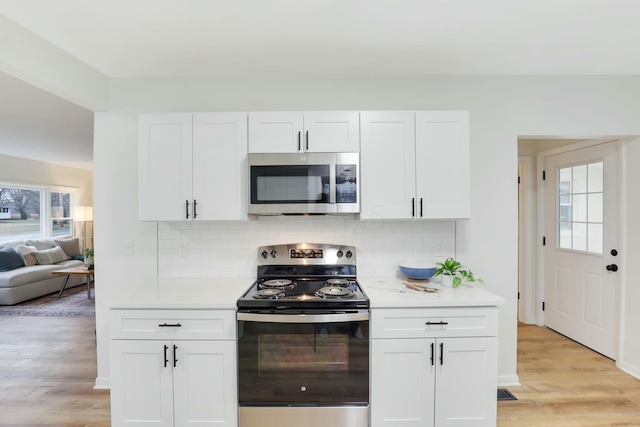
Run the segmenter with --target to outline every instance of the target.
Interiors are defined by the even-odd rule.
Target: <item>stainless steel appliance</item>
[[[350,214],[359,212],[358,178],[359,170],[359,153],[279,153],[277,154],[248,154],[250,193],[250,197],[248,210],[249,214],[267,215],[290,214]]]
[[[258,254],[257,281],[237,300],[239,408],[239,427],[368,427],[369,421],[369,300],[358,284],[356,276],[356,249],[351,246],[320,244],[298,244],[259,247]]]

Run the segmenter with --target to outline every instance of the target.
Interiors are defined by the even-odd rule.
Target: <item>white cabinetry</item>
[[[116,309],[110,311],[111,410],[112,426],[158,426],[177,427],[194,425],[201,426],[235,427],[237,422],[235,319],[234,310],[139,310]]]
[[[177,220],[246,220],[246,194],[247,113],[185,113],[180,114],[163,114],[141,115],[139,119],[139,219],[144,220],[172,221]]]
[[[464,308],[372,309],[372,370],[371,427],[426,427],[471,426],[494,427],[496,423],[497,394],[497,308],[481,307]]]
[[[470,214],[470,154],[468,113],[463,111],[423,111],[419,112],[361,112],[361,219],[423,219],[468,218]]]
[[[358,152],[360,143],[359,136],[359,112],[350,112],[333,111],[329,112],[261,112],[249,113],[249,153],[288,153],[311,152]]]

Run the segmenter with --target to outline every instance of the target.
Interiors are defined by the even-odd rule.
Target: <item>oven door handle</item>
[[[335,313],[311,314],[274,314],[248,313],[237,312],[237,320],[242,321],[271,322],[269,323],[334,323],[341,322],[364,321],[369,320],[369,312],[347,313]]]

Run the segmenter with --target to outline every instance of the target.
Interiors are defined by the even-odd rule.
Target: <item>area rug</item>
[[[58,292],[11,306],[0,306],[0,316],[24,316],[47,317],[88,317],[95,316],[94,289],[91,287],[91,299],[87,299],[87,293],[85,284],[65,290],[61,298],[58,298]]]

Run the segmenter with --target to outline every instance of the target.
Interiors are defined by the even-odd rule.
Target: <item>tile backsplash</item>
[[[158,275],[162,278],[220,278],[255,277],[257,261],[257,248],[261,246],[286,243],[329,243],[351,245],[357,248],[358,277],[387,277],[399,275],[398,264],[408,260],[437,261],[449,256],[455,256],[455,220],[435,221],[361,221],[352,217],[330,216],[314,218],[304,217],[272,216],[237,222],[204,222],[190,221],[158,223]]]

